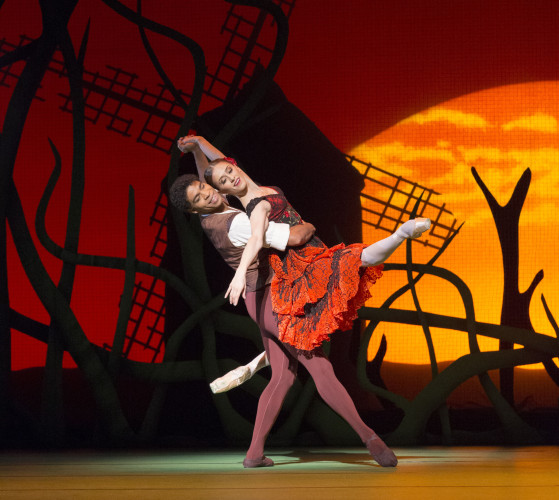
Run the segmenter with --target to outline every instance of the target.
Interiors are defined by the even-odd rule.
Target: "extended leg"
[[[362,252],[361,258],[363,267],[378,265],[385,261],[398,247],[406,238],[416,238],[429,229],[431,224],[430,219],[422,218],[418,218],[408,221],[399,227],[397,231],[388,237],[373,244],[365,248]],[[239,386],[251,378],[260,369],[270,365],[270,363],[264,352],[247,364],[236,368],[210,383],[211,390],[215,393],[219,393],[228,391]]]
[[[363,267],[378,265],[385,261],[399,246],[406,238],[416,238],[429,229],[431,224],[430,219],[422,218],[416,218],[408,221],[398,228],[397,231],[388,237],[373,244],[363,249],[361,257]]]

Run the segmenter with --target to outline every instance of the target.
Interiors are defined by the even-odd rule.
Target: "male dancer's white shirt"
[[[236,247],[245,247],[252,234],[250,220],[246,213],[240,210],[231,207],[220,213],[225,215],[233,212],[237,212],[231,223],[228,233],[229,240]],[[270,247],[282,251],[286,249],[290,233],[290,228],[289,224],[281,223],[277,223],[270,221],[265,236],[264,247],[269,248]],[[201,218],[208,215],[201,214]]]

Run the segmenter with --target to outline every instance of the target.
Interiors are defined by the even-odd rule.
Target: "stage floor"
[[[469,500],[486,499],[497,500],[532,499],[543,500],[559,498],[559,447],[491,448],[487,447],[423,448],[395,448],[400,464],[395,470],[382,468],[373,463],[363,449],[351,448],[279,449],[266,453],[277,463],[273,468],[242,469],[243,452],[227,451],[148,451],[103,452],[95,451],[77,451],[52,453],[0,452],[0,496],[1,500],[18,499],[135,499],[188,499],[291,500],[430,499]]]

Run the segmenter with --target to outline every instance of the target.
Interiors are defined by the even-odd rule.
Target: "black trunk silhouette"
[[[531,169],[526,169],[518,182],[510,199],[507,204],[503,206],[499,205],[480,177],[475,168],[472,166],[472,174],[480,187],[487,201],[493,215],[499,238],[503,260],[504,284],[501,317],[501,325],[510,326],[533,330],[529,315],[529,308],[532,296],[535,288],[543,278],[543,270],[539,271],[526,291],[520,292],[518,287],[519,267],[519,219],[531,180]],[[510,404],[514,406],[514,367],[500,369],[500,384],[501,392]],[[499,344],[500,350],[514,349],[514,344],[500,339]]]

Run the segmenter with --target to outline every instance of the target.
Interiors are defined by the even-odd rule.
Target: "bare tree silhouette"
[[[533,329],[529,314],[529,306],[535,289],[544,276],[543,270],[539,271],[533,279],[530,285],[524,292],[520,292],[518,283],[519,275],[519,219],[529,188],[531,177],[531,169],[526,169],[517,184],[509,201],[504,206],[500,206],[485,184],[474,167],[471,168],[472,174],[483,193],[486,199],[494,219],[500,242],[503,261],[504,281],[503,296],[501,314],[501,324],[528,329]],[[514,367],[507,367],[500,370],[500,390],[510,405],[514,405]],[[502,350],[509,350],[514,348],[513,343],[501,339],[498,346]]]
[[[9,295],[7,281],[8,274],[6,248],[6,223],[9,210],[9,204],[14,202],[13,171],[20,141],[32,100],[36,93],[52,56],[58,45],[63,46],[69,55],[67,42],[69,38],[66,27],[77,4],[77,0],[57,0],[50,2],[44,1],[40,3],[43,21],[42,33],[36,40],[7,54],[0,59],[0,68],[17,61],[26,60],[25,67],[10,100],[5,116],[0,145],[0,401],[0,432],[9,432],[9,411],[8,407],[10,400],[11,340],[9,324]],[[61,401],[60,390],[61,357],[60,340],[56,325],[52,325],[48,362],[52,369],[52,389],[47,395],[49,410],[45,410],[45,414],[52,411],[60,416]],[[74,271],[72,266],[65,266],[59,283],[61,291],[69,300],[71,294]],[[73,198],[73,207],[77,209],[78,225],[81,201],[79,195]],[[70,247],[77,246],[77,234],[73,226],[75,236],[69,238],[67,242]],[[52,422],[46,426],[50,429],[57,424]],[[78,161],[80,154],[77,150],[75,159]]]

